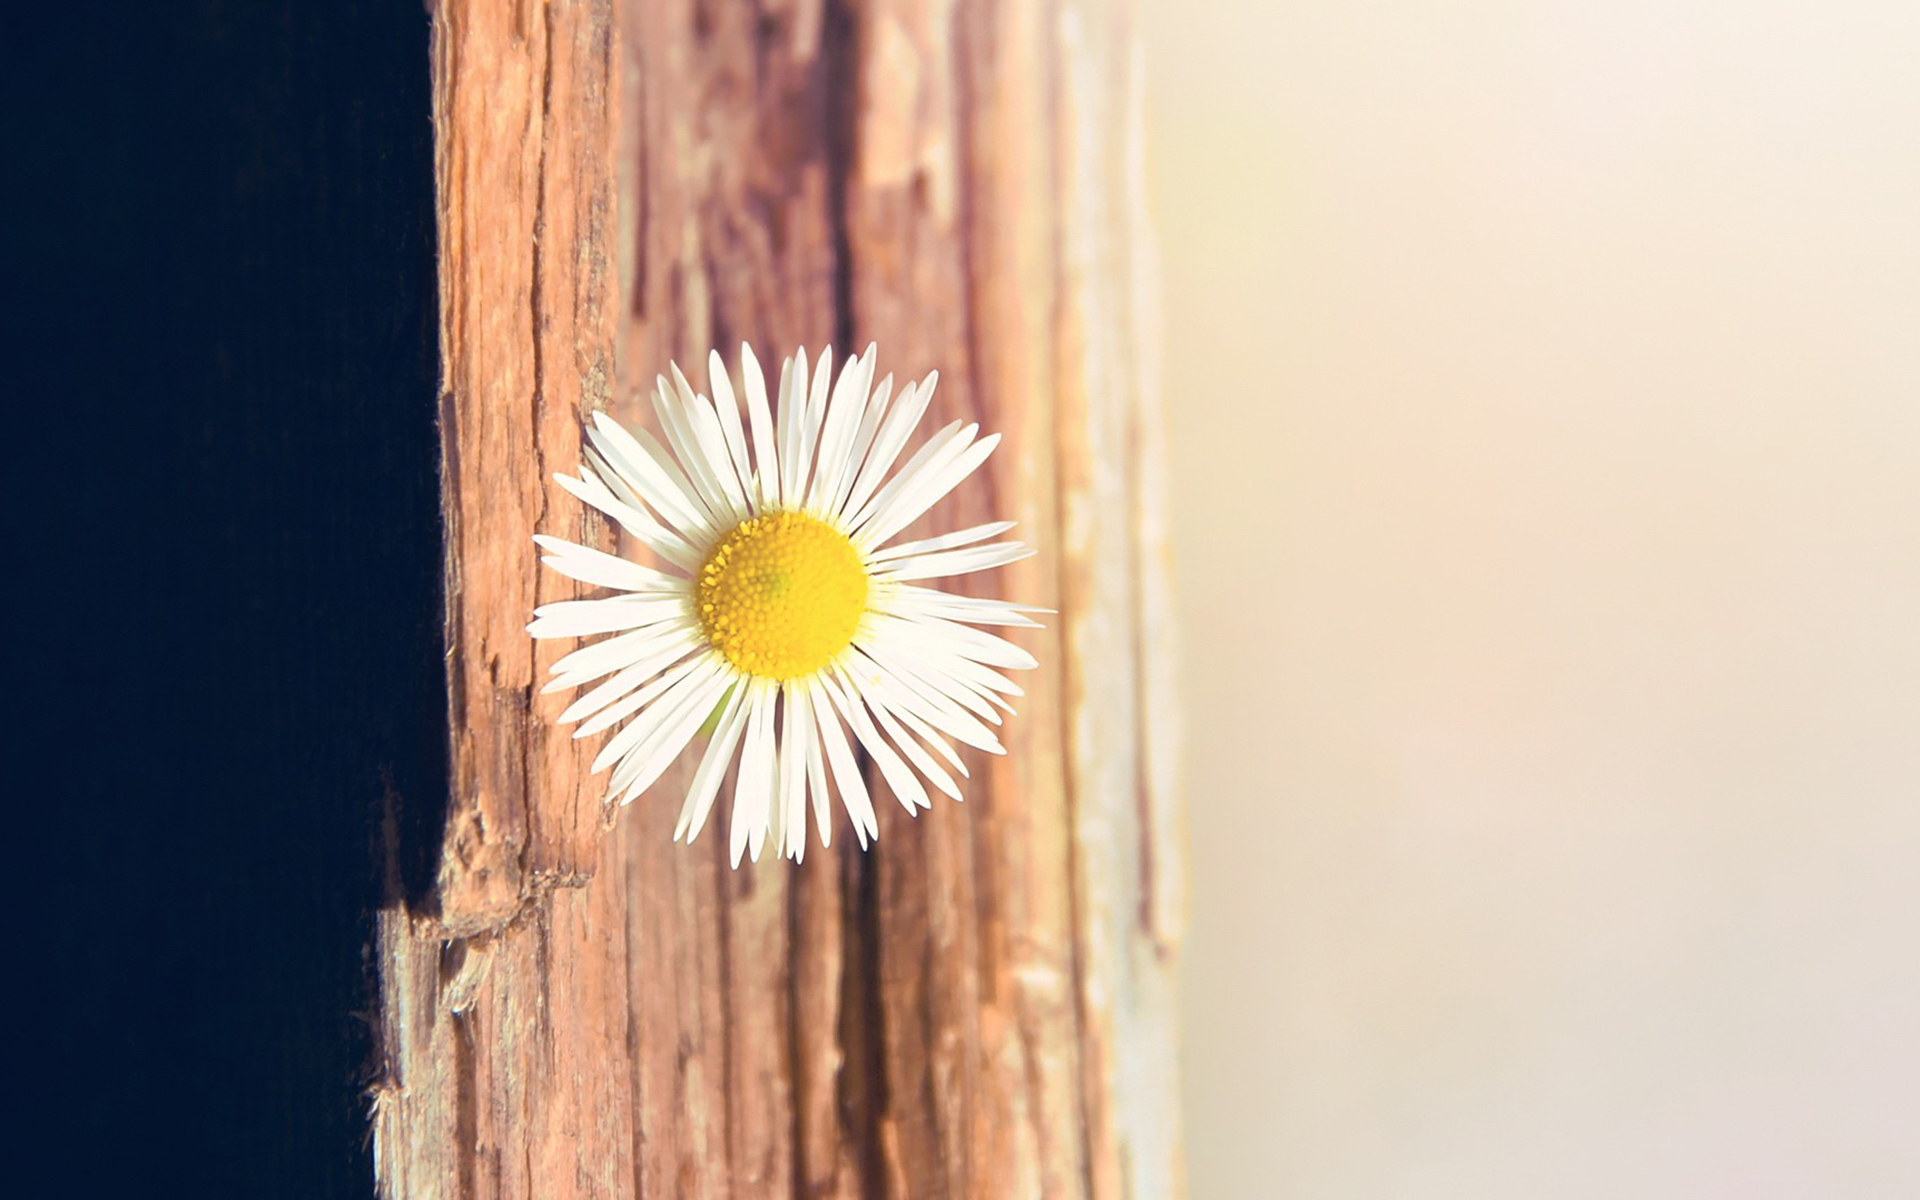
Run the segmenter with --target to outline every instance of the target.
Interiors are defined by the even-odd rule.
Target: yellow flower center
[[[749,518],[723,537],[701,568],[696,583],[696,606],[706,638],[742,671],[779,681],[811,674],[825,666],[851,642],[866,606],[870,584],[858,553],[848,538],[826,523],[801,513],[783,511]]]

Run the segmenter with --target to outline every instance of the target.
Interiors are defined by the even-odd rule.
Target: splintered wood
[[[1181,1174],[1174,1040],[1174,966],[1184,911],[1150,289],[1141,186],[1138,36],[1126,7],[1072,0],[723,4],[676,0],[506,5],[440,0],[432,18],[440,225],[452,785],[435,894],[392,902],[380,921],[382,1073],[373,1091],[379,1185],[389,1197],[1177,1196]],[[670,841],[687,763],[629,808],[606,815],[587,765],[597,745],[553,724],[568,698],[537,691],[565,644],[533,643],[522,630],[535,604],[575,594],[537,561],[529,536],[540,531],[612,547],[612,533],[549,482],[577,461],[582,417],[597,408],[651,421],[642,392],[673,358],[701,385],[708,348],[733,357],[745,339],[765,356],[879,344],[882,373],[942,376],[929,428],[961,416],[1006,435],[989,467],[932,512],[926,529],[1011,517],[1041,555],[988,576],[989,591],[1058,610],[1045,631],[1014,631],[1043,664],[1003,731],[1007,756],[970,755],[967,800],[909,818],[873,772],[882,834],[864,856],[847,829],[798,867],[770,855],[735,872],[713,827],[692,848]]]

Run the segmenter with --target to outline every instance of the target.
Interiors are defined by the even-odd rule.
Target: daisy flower
[[[676,365],[651,396],[666,442],[595,413],[579,477],[555,476],[564,489],[617,522],[649,561],[613,555],[544,535],[535,536],[549,567],[615,594],[542,606],[528,630],[538,638],[606,637],[563,657],[544,691],[587,688],[560,717],[581,738],[618,725],[592,767],[612,770],[607,800],[630,804],[703,734],[707,735],[673,835],[691,842],[707,822],[729,766],[739,760],[731,807],[731,856],[757,858],[770,836],[796,862],[805,852],[809,804],[823,847],[831,838],[830,780],[864,849],[879,827],[855,751],[864,750],[908,813],[931,806],[925,782],[957,800],[966,769],[954,743],[1004,754],[993,728],[1021,690],[1001,672],[1037,666],[1029,654],[980,626],[1035,626],[1032,608],[944,592],[926,581],[999,567],[1033,553],[1018,543],[992,540],[1013,526],[1000,521],[902,543],[894,538],[977,469],[1000,441],[955,421],[924,442],[895,469],[933,395],[938,373],[891,396],[891,375],[873,387],[875,352],[871,346],[832,379],[830,348],[810,371],[804,349],[783,363],[775,404],[751,348],[741,350],[744,411],[717,352],[708,359],[712,398],[694,391]]]

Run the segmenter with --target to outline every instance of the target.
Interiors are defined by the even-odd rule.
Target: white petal
[[[797,506],[801,497],[801,478],[803,469],[800,459],[806,395],[809,382],[809,369],[806,351],[803,346],[783,366],[781,387],[776,415],[779,444],[780,478],[780,502],[783,507],[790,508]]]
[[[875,438],[873,446],[846,501],[841,508],[842,514],[860,511],[886,477],[928,407],[938,376],[934,371],[922,384],[905,389]]]
[[[692,518],[709,534],[718,531],[725,518],[724,510],[716,512],[703,489],[697,487],[683,469],[677,456],[645,427],[637,426],[630,431],[634,443],[672,489],[671,495]]]
[[[575,698],[555,723],[566,726],[587,718],[616,701],[699,648],[698,637],[676,636],[669,635],[648,646],[643,653],[608,676],[606,682]],[[584,737],[604,725],[574,733],[574,737]]]
[[[610,782],[610,791],[622,791],[620,803],[627,804],[645,792],[682,753],[719,703],[732,680],[731,674],[723,670],[689,688],[684,701],[677,706],[672,717],[663,721],[655,733],[630,751]]]
[[[1016,604],[1002,600],[964,595],[922,585],[904,585],[890,589],[909,601],[923,601],[931,603],[950,603],[961,607],[988,606],[1019,613],[1052,614],[1058,611],[1049,607]]]
[[[970,773],[960,757],[947,740],[923,720],[905,708],[892,709],[894,716],[905,722],[920,739],[935,748],[948,763],[963,777],[969,777]]]
[[[990,538],[1013,528],[1015,521],[997,521],[967,528],[958,531],[876,549],[868,558],[870,565],[967,545]]]
[[[635,663],[672,643],[679,643],[690,649],[705,639],[690,621],[647,626],[587,645],[561,658],[549,671],[556,677],[543,687],[543,692],[552,692],[574,687]]]
[[[686,591],[686,580],[624,558],[547,535],[535,534],[533,541],[554,556],[544,560],[559,572],[572,578],[598,586],[617,588],[630,593],[676,594]]]
[[[807,508],[812,511],[827,511],[841,485],[846,465],[847,451],[865,409],[876,357],[875,348],[870,345],[864,356],[851,359],[843,368],[831,395],[821,430],[814,476],[808,490]]]
[[[582,470],[582,475],[597,480],[622,502],[651,515],[655,515],[656,510],[649,506],[624,473],[612,465],[600,451],[595,443],[596,430],[589,429],[587,439],[582,446],[582,456],[587,468]]]
[[[724,693],[730,675],[712,659],[695,661],[690,670],[622,727],[602,753],[600,761],[614,763],[606,795],[609,802],[618,796],[623,805],[639,795],[671,763]],[[673,751],[661,759],[658,751],[671,742]],[[691,712],[694,719],[690,725],[685,720]],[[656,762],[658,769],[647,773]]]
[[[951,776],[932,759],[894,715],[889,706],[870,697],[871,710],[886,733],[921,773],[955,801],[964,799]]]
[[[913,488],[932,473],[957,459],[972,442],[978,431],[978,425],[956,420],[941,428],[909,458],[906,464],[847,521],[848,528],[857,532],[872,522],[877,515],[889,509],[903,490]],[[885,538],[862,535],[855,538],[856,544],[868,549],[884,543]]]
[[[902,650],[902,657],[910,661],[917,672],[939,690],[960,697],[971,694],[986,704],[1013,711],[1000,697],[1025,695],[1022,688],[994,669],[947,647],[927,644],[875,643],[884,652]],[[974,711],[989,711],[973,704]]]
[[[930,466],[889,501],[879,502],[872,522],[856,539],[856,544],[878,545],[893,537],[951,491],[982,464],[1000,442],[1002,436],[994,433],[970,445],[955,459],[936,468]]]
[[[743,519],[752,511],[735,468],[722,426],[711,402],[693,390],[676,364],[669,364],[681,416],[694,440],[691,449],[699,460],[703,476],[718,487],[733,522]]]
[[[997,726],[1001,723],[1000,712],[1013,713],[1013,706],[1002,697],[1024,695],[1020,688],[994,670],[970,659],[948,653],[916,651],[911,661],[914,672],[928,690],[952,699],[983,719]]]
[[[746,724],[748,688],[745,681],[736,681],[713,735],[691,782],[674,834],[674,841],[684,839],[690,844],[702,830]]]
[[[1041,623],[1009,608],[995,605],[986,605],[974,608],[948,607],[937,605],[907,604],[883,600],[878,602],[870,601],[874,611],[910,618],[929,616],[977,625],[987,625],[1039,629],[1046,628]]]
[[[824,418],[829,389],[832,379],[833,347],[827,344],[815,364],[809,392],[803,434],[810,437],[812,444],[817,445],[819,432]],[[805,434],[808,427],[812,430],[810,435]]]
[[[835,714],[824,683],[817,682],[810,690],[818,730],[841,800],[851,819],[862,848],[866,848],[870,838],[878,836],[877,820],[863,776],[853,755],[840,720]]]
[[[1022,614],[1051,614],[1054,610],[1042,607],[1012,604],[1004,601],[963,595],[912,584],[897,584],[876,591],[876,607],[883,611],[911,614],[926,613],[979,624],[1016,624],[1039,628],[1039,623],[1026,620]]]
[[[1032,557],[1036,552],[1033,548],[1017,543],[1007,542],[920,554],[888,564],[876,577],[884,580],[900,582],[919,579],[956,576],[994,568]]]
[[[832,494],[823,501],[822,511],[836,517],[843,516],[848,507],[848,499],[873,440],[888,410],[888,401],[892,386],[892,375],[883,378],[866,401],[859,425],[851,439],[840,468],[840,479]]]
[[[582,480],[560,473],[553,477],[567,491],[583,502],[612,518],[644,547],[675,565],[691,572],[698,569],[702,560],[689,543],[657,521],[647,512],[620,499],[592,471],[586,471]]]
[[[665,725],[671,722],[694,695],[724,673],[725,661],[715,653],[692,658],[669,671],[636,694],[618,707],[630,704],[643,710],[607,741],[591,766],[597,772],[627,757],[630,751],[647,742]]]
[[[569,725],[589,717],[622,698],[660,672],[674,665],[698,647],[698,638],[680,635],[667,637],[647,648],[646,652],[613,674],[603,683],[578,697],[557,719],[558,724]],[[575,737],[583,737],[602,728],[604,724],[585,727],[575,733]]]
[[[536,609],[536,618],[526,629],[535,638],[577,637],[616,632],[675,621],[687,615],[686,599],[681,597],[628,594],[604,599],[556,602]]]
[[[707,468],[718,481],[735,513],[743,517],[747,511],[746,497],[741,487],[741,479],[734,467],[730,448],[714,402],[693,388],[677,364],[669,362],[670,372],[681,410],[697,440],[697,447]]]
[[[942,731],[968,744],[995,754],[1005,754],[1004,747],[981,719],[982,711],[991,712],[978,698],[965,691],[935,686],[898,659],[888,658],[876,647],[871,649],[872,658],[858,653],[848,658],[847,669],[856,675],[860,688],[876,690],[890,703],[906,707]]]
[[[814,689],[809,681],[803,679],[796,681],[794,693],[798,700],[807,726],[806,735],[808,791],[811,796],[815,823],[823,848],[831,845],[831,810],[826,771],[823,755],[822,735],[817,725],[812,694]],[[804,844],[804,831],[800,837]]]
[[[750,347],[743,344],[742,351],[743,378],[747,394],[759,510],[775,506],[779,503],[779,477],[776,439],[765,379],[759,364]]]
[[[635,672],[641,678],[654,677],[643,686],[605,708],[578,727],[572,736],[582,738],[610,727],[638,712],[640,716],[619,731],[602,750],[593,767],[597,772],[613,761],[665,713],[665,709],[653,703],[700,668],[709,660],[701,655],[670,660],[663,673],[656,664]]]
[[[798,473],[789,483],[790,502],[796,507],[805,507],[807,497],[812,490],[813,464],[826,411],[832,363],[832,349],[830,345],[825,347],[815,369],[811,388],[799,427],[799,446],[797,452]]]
[[[695,417],[664,377],[656,376],[656,385],[649,396],[675,461],[681,466],[692,487],[692,492],[716,531],[730,526],[734,521],[734,510],[695,429]]]
[[[876,764],[900,803],[912,815],[919,808],[931,808],[931,803],[918,779],[874,726],[860,697],[861,689],[841,676],[839,667],[833,667],[822,679],[841,714],[853,728],[858,739]],[[840,689],[843,684],[847,691],[843,694]]]
[[[773,713],[777,690],[765,681],[755,679],[751,684],[754,694],[748,699],[751,706],[731,813],[730,850],[732,863],[737,869],[743,852],[751,848],[751,856],[755,862],[766,835],[772,798],[774,744]]]
[[[610,726],[637,712],[641,715],[623,727],[602,748],[591,768],[597,773],[619,759],[630,746],[646,735],[667,711],[666,706],[647,707],[692,676],[708,659],[697,656],[680,662],[644,686],[601,712],[574,733],[577,739]]]
[[[783,683],[782,690],[780,746],[777,755],[779,822],[782,855],[800,861],[808,834],[805,805],[806,773],[805,765],[807,736],[805,722],[808,709],[799,702],[791,683]]]
[[[681,532],[703,537],[711,533],[711,520],[697,502],[684,475],[647,430],[631,431],[603,411],[594,413],[594,424],[586,431],[590,445],[604,461],[657,515]]]
[[[903,646],[925,647],[999,667],[1024,670],[1037,668],[1038,663],[1029,653],[997,635],[936,616],[926,615],[907,617],[876,615],[868,621],[875,639],[886,645],[893,639],[899,639]]]
[[[1000,689],[1010,689],[1009,694],[1019,694],[1019,689],[990,669],[968,659],[945,651],[916,648],[907,653],[894,653],[900,646],[875,643],[865,648],[896,677],[894,681],[941,705],[956,706],[993,725],[1001,724],[1000,708],[1011,713],[1012,708],[1000,699]]]
[[[709,385],[712,390],[724,437],[738,477],[742,483],[749,512],[758,509],[757,489],[745,438],[739,404],[729,376],[717,351],[711,351],[709,358]]]

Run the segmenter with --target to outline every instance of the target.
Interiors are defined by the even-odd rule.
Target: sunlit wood
[[[454,784],[435,895],[395,902],[381,920],[382,1072],[374,1097],[381,1186],[392,1196],[1163,1196],[1180,1191],[1172,986],[1184,901],[1174,754],[1150,279],[1141,207],[1138,37],[1125,6],[1053,2],[704,5],[678,0],[509,6],[444,0],[434,13]],[[876,340],[883,374],[942,373],[931,424],[964,416],[1007,435],[989,468],[931,514],[944,527],[1005,515],[1042,554],[989,576],[992,591],[1059,611],[1020,640],[1042,660],[1005,732],[1007,757],[970,756],[968,798],[909,820],[875,776],[882,836],[863,856],[844,824],[831,849],[729,870],[718,824],[691,848],[671,843],[680,768],[630,808],[603,815],[584,751],[552,723],[566,701],[534,690],[564,645],[535,645],[521,632],[533,604],[566,594],[528,542],[536,530],[611,545],[611,533],[549,483],[576,460],[581,416],[600,406],[643,420],[637,397],[672,357],[701,385],[710,346],[732,358],[744,338],[766,357],[833,343],[837,357]]]

